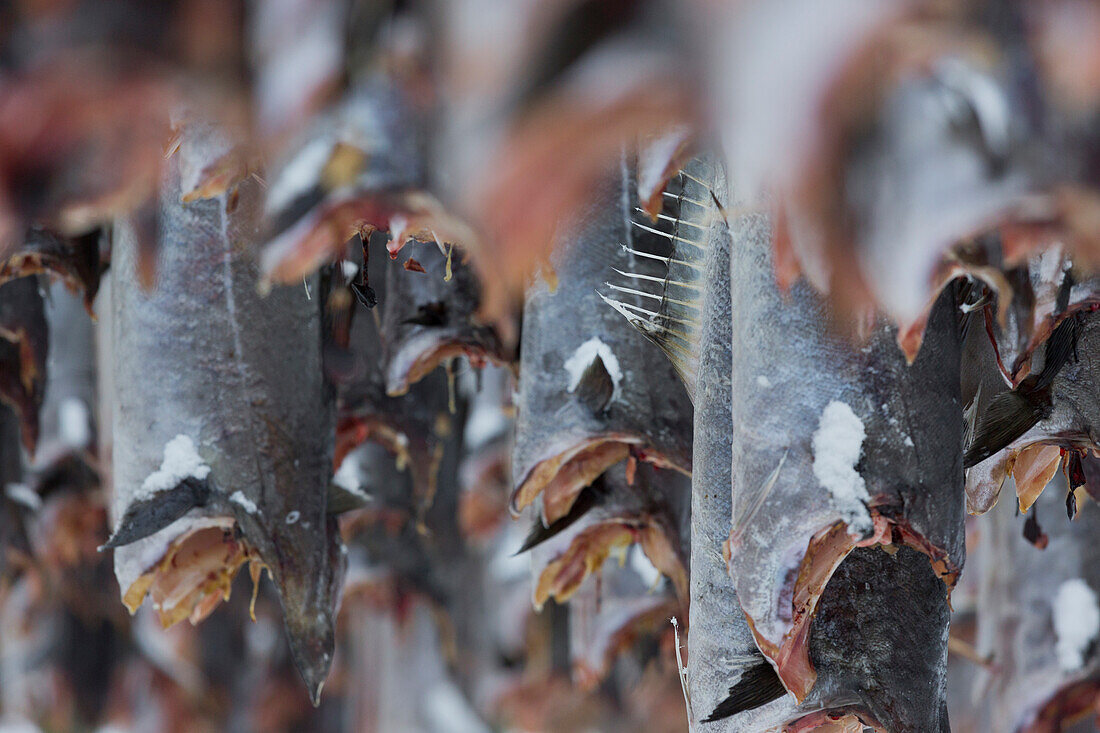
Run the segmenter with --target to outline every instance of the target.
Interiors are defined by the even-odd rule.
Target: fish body
[[[865,719],[892,731],[946,730],[943,677],[946,660],[947,595],[964,560],[958,332],[952,291],[949,287],[932,311],[921,352],[910,367],[896,344],[896,330],[879,320],[862,348],[835,334],[828,306],[801,281],[783,298],[777,289],[771,263],[769,219],[762,213],[750,213],[730,220],[733,242],[731,264],[732,320],[732,529],[726,548],[737,595],[759,645],[803,710],[860,707]],[[898,632],[889,597],[868,605],[881,620],[870,634],[846,636],[830,632],[822,600],[835,573],[855,546],[906,545],[921,550],[923,566],[902,555],[891,570],[921,588],[927,574],[944,580],[913,623],[928,624],[933,631],[921,630],[936,643]],[[908,650],[911,664],[933,683],[906,692],[900,704],[878,678],[889,672],[884,648]],[[839,667],[815,669],[828,655],[816,644],[832,644]],[[870,571],[884,559],[862,553],[852,562]]]
[[[137,253],[132,230],[122,225],[114,244],[113,287],[114,386],[113,462],[116,518],[125,518],[142,497],[144,483],[166,456],[166,446],[180,436],[191,443],[207,470],[209,501],[181,521],[116,551],[116,569],[124,595],[164,557],[169,545],[198,524],[225,528],[219,517],[236,523],[249,549],[248,556],[266,566],[278,590],[295,661],[316,701],[332,659],[333,619],[344,564],[334,522],[326,516],[326,492],[332,469],[334,419],[329,391],[322,377],[319,301],[301,287],[277,287],[265,298],[258,293],[260,274],[253,252],[261,194],[255,181],[242,182],[230,213],[228,196],[181,204],[181,169],[200,167],[219,148],[214,131],[193,127],[183,139],[161,196],[160,273],[152,292],[142,292],[134,276]]]
[[[976,682],[983,698],[989,703],[983,707],[987,729],[1034,733],[1062,730],[1085,711],[1092,711],[1100,694],[1100,658],[1096,654],[1096,594],[1100,586],[1100,563],[1095,538],[1100,522],[1100,511],[1093,501],[1083,501],[1074,521],[1066,518],[1063,492],[1066,483],[1059,477],[1051,488],[1036,500],[1035,508],[1048,541],[1044,550],[1025,539],[1022,529],[1025,521],[1008,501],[992,509],[984,521],[980,551],[997,558],[996,566],[988,570],[978,602],[978,647],[981,654],[991,654],[996,663],[993,673],[983,673]]]
[[[566,514],[580,490],[609,467],[631,454],[660,466],[691,471],[691,403],[672,366],[657,348],[600,300],[605,281],[616,276],[614,271],[661,273],[656,264],[619,246],[652,254],[669,249],[660,237],[638,229],[631,223],[636,199],[625,168],[617,182],[601,189],[560,240],[550,263],[556,285],[553,289],[543,278],[530,287],[524,312],[516,435],[513,457],[513,507],[517,512],[543,494],[543,517],[548,523]],[[635,307],[650,307],[653,303],[643,295],[622,294]]]

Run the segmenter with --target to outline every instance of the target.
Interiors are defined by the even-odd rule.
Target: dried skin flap
[[[576,592],[587,577],[598,571],[613,550],[638,543],[655,568],[671,579],[681,598],[686,598],[687,571],[667,536],[656,523],[642,520],[604,520],[583,530],[574,537],[565,551],[546,565],[539,575],[533,597],[536,608],[541,608],[551,596],[559,603],[565,602]]]
[[[191,521],[192,526],[172,540],[162,556],[123,590],[123,602],[133,615],[149,594],[163,627],[167,628],[185,619],[196,625],[208,616],[221,600],[229,600],[232,581],[241,565],[249,561],[255,566],[261,565],[242,538],[235,537],[235,522],[231,518],[220,517]],[[253,578],[257,580],[257,573],[253,570]]]

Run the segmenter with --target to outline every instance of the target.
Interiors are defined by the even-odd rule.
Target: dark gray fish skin
[[[948,733],[947,692],[947,641],[950,610],[943,584],[931,567],[926,555],[908,547],[899,547],[894,555],[877,548],[856,548],[838,567],[822,595],[809,640],[810,657],[819,674],[818,683],[807,699],[808,706],[820,700],[823,704],[855,694],[860,701],[853,709],[865,708],[873,720],[881,722],[891,733]]]
[[[1081,668],[1067,670],[1060,665],[1053,616],[1060,587],[1067,581],[1080,579],[1094,593],[1100,592],[1100,545],[1095,541],[1100,531],[1100,508],[1092,501],[1083,501],[1075,520],[1066,519],[1064,500],[1066,485],[1060,474],[1034,504],[1049,543],[1044,550],[1036,547],[1022,536],[1024,518],[1016,514],[1014,502],[1002,502],[983,518],[980,553],[996,559],[996,565],[988,570],[978,601],[978,652],[993,655],[996,670],[983,673],[978,680],[979,695],[985,700],[983,729],[1011,731],[1059,731],[1075,716],[1068,706],[1059,712],[1057,700],[1069,702],[1076,692],[1082,699],[1077,700],[1077,712],[1086,711],[1100,697],[1100,658],[1095,640],[1085,648]],[[1085,620],[1079,611],[1073,617]]]
[[[553,461],[566,458],[586,444],[631,447],[642,457],[687,472],[691,465],[691,403],[672,366],[659,350],[603,302],[597,291],[606,279],[616,277],[612,269],[661,274],[655,263],[624,251],[620,243],[644,251],[654,251],[662,244],[630,224],[636,199],[626,170],[618,181],[596,192],[588,209],[580,213],[550,259],[558,285],[554,291],[540,278],[529,290],[524,311],[516,434],[513,463],[513,507],[520,510],[556,477],[561,481],[574,467],[570,464],[554,466]],[[602,353],[606,367],[611,374],[622,373],[609,404],[596,413],[569,388],[571,376],[565,366],[583,344],[597,338],[614,356],[615,365]],[[624,455],[618,455],[591,462],[587,476],[568,483],[579,483],[578,489]],[[653,306],[640,296],[627,295],[624,299],[637,306]],[[590,364],[574,364],[581,373]]]
[[[6,588],[18,575],[19,565],[15,560],[18,555],[30,556],[30,546],[24,521],[27,508],[8,495],[6,487],[22,480],[23,470],[20,446],[20,434],[19,419],[11,408],[0,402],[0,486],[4,487],[0,492],[0,589]]]
[[[334,521],[326,519],[326,491],[331,474],[334,413],[322,375],[319,298],[310,298],[302,287],[275,287],[266,298],[258,295],[259,270],[251,249],[256,236],[260,191],[253,180],[241,183],[235,210],[227,214],[227,197],[180,205],[180,170],[215,158],[218,147],[214,133],[192,127],[185,136],[162,195],[159,278],[152,292],[142,293],[135,276],[137,250],[129,228],[120,226],[114,249],[113,286],[115,387],[114,444],[115,517],[123,516],[144,479],[161,465],[165,444],[179,434],[191,438],[203,460],[211,467],[210,479],[218,489],[217,512],[232,513],[249,545],[267,567],[278,589],[294,659],[315,702],[332,661],[333,618],[343,571],[342,549]],[[149,567],[136,567],[163,534],[116,551],[116,566],[121,582],[125,565],[142,573]],[[245,501],[230,500],[238,491]]]
[[[730,575],[762,649],[776,661],[788,689],[801,688],[804,695],[813,678],[797,673],[801,642],[786,635],[794,629],[790,593],[811,539],[837,523],[857,521],[865,505],[857,499],[846,508],[819,481],[814,472],[813,438],[825,407],[834,400],[846,404],[861,422],[866,435],[856,470],[863,479],[882,530],[893,525],[885,540],[921,544],[933,555],[949,584],[965,559],[962,486],[962,412],[959,397],[959,341],[952,288],[948,288],[932,310],[922,350],[911,367],[897,347],[894,329],[879,322],[863,349],[830,333],[829,314],[820,298],[802,281],[784,298],[776,288],[770,253],[770,231],[764,214],[749,214],[730,222],[734,242],[731,261],[732,331],[733,482]],[[866,694],[865,706],[890,713],[881,723],[890,730],[938,730],[941,726],[942,690],[912,687],[904,692],[905,706],[889,707],[876,697],[878,688],[865,686],[849,692]],[[937,677],[945,659],[929,647],[919,659],[928,680]],[[816,706],[840,704],[842,684],[817,681],[831,696],[815,701]],[[937,634],[946,634],[946,617],[911,618],[913,624],[933,624]],[[871,517],[864,514],[861,533],[871,534]],[[894,643],[903,644],[905,631],[897,627]],[[851,659],[865,652],[853,647]],[[896,536],[899,530],[912,534],[908,538]],[[860,636],[849,640],[859,648]]]
[[[386,273],[388,297],[384,300],[382,317],[383,361],[387,394],[402,395],[416,382],[446,359],[465,353],[474,361],[489,360],[499,363],[507,360],[501,340],[492,327],[474,323],[480,299],[480,288],[473,267],[462,261],[465,254],[457,250],[444,255],[435,243],[419,243],[405,246],[398,256],[403,259],[414,258],[426,272],[409,271],[403,267],[391,266]]]
[[[39,412],[44,396],[49,345],[48,328],[37,276],[26,276],[0,285],[0,401],[14,409],[20,419],[23,447],[33,455],[39,436]]]

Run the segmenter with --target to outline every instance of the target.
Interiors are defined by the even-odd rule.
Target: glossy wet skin
[[[134,277],[137,244],[126,226],[121,227],[114,246],[114,377],[118,388],[114,425],[115,516],[121,516],[133,491],[160,465],[165,443],[180,433],[191,438],[210,470],[219,512],[232,512],[246,540],[267,567],[279,591],[295,660],[313,696],[318,694],[330,664],[333,646],[333,613],[343,567],[339,541],[325,507],[332,457],[333,411],[322,375],[319,300],[300,287],[275,287],[266,298],[257,293],[259,277],[254,251],[260,192],[255,181],[242,182],[232,214],[224,197],[180,205],[179,174],[172,174],[162,192],[157,283],[151,293],[142,292]],[[173,169],[208,159],[214,145],[207,132],[191,130],[173,161]],[[239,491],[258,508],[254,514],[227,497]]]

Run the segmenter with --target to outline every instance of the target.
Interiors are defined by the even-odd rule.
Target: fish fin
[[[326,512],[328,516],[338,516],[348,512],[363,508],[368,505],[370,496],[362,492],[353,492],[338,485],[334,482],[330,482],[327,495]]]
[[[193,508],[205,506],[210,498],[211,486],[207,480],[188,476],[171,489],[159,492],[130,506],[126,511],[114,532],[100,550],[124,546],[145,538],[165,528],[183,516]]]
[[[993,397],[983,414],[978,417],[973,439],[970,443],[964,456],[964,468],[969,468],[983,461],[1006,447],[1015,440],[1023,435],[1044,417],[1045,411],[1041,405],[1037,405],[1033,396],[1025,388],[1003,392]]]
[[[1071,315],[1064,320],[1055,328],[1046,342],[1044,354],[1044,363],[1036,382],[1036,387],[1040,389],[1049,386],[1060,371],[1070,360],[1076,357],[1077,351],[1077,344],[1081,331],[1081,323],[1075,315]]]
[[[568,513],[548,525],[544,525],[541,520],[536,520],[527,535],[522,545],[514,554],[518,555],[548,540],[563,531],[578,520],[590,509],[600,503],[603,492],[600,486],[594,484],[582,490],[574,502]]]
[[[729,689],[729,693],[702,722],[715,722],[744,711],[760,707],[781,697],[787,692],[774,668],[764,659],[743,671],[739,680]]]
[[[618,269],[614,270],[626,283],[606,283],[616,294],[614,298],[600,294],[602,298],[667,355],[690,393],[694,392],[698,354],[698,334],[701,324],[701,305],[704,289],[703,273],[708,252],[714,248],[715,237],[728,236],[725,211],[712,191],[704,181],[681,170],[679,192],[667,191],[665,213],[659,213],[656,221],[672,231],[667,231],[631,220],[628,225],[643,238],[661,237],[668,242],[663,247],[671,246],[671,252],[664,257],[644,247],[621,246],[625,251],[649,263],[659,262],[664,270],[660,276]],[[633,297],[637,303],[628,302]]]
[[[601,356],[597,354],[580,377],[574,392],[578,400],[594,415],[604,412],[610,402],[614,392],[614,382],[605,365]]]

